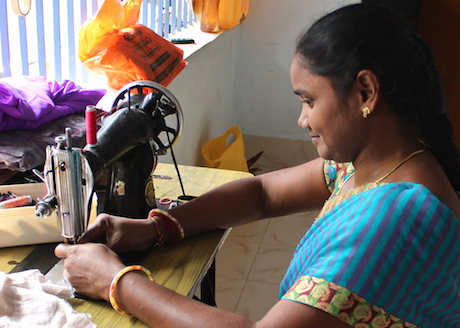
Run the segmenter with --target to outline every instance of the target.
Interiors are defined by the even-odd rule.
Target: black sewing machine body
[[[58,137],[56,146],[48,146],[43,177],[48,191],[44,199],[38,202],[36,208],[36,216],[48,216],[55,210],[59,218],[61,233],[68,243],[75,243],[86,230],[90,212],[93,194],[98,191],[100,205],[106,213],[134,218],[145,218],[150,210],[155,206],[155,194],[152,176],[157,164],[157,155],[164,155],[180,135],[182,122],[182,112],[177,101],[169,91],[157,83],[146,81],[139,81],[127,85],[120,91],[113,104],[111,114],[105,117],[97,134],[97,144],[87,145],[82,149],[72,147],[70,133],[66,130],[66,137]]]

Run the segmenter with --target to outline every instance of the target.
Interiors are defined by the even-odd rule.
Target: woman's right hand
[[[102,213],[97,218],[89,227],[85,235],[81,238],[80,243],[91,242],[101,242],[106,244],[111,249],[116,252],[141,251],[151,246],[157,242],[159,237],[156,229],[151,219],[132,219],[123,217],[113,216],[108,214]]]

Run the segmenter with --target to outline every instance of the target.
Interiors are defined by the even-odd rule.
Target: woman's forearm
[[[260,205],[263,201],[262,188],[260,184],[256,179],[248,178],[229,183],[223,186],[217,188],[183,205],[174,208],[169,212],[180,221],[185,231],[186,236],[190,236],[199,233],[219,229],[223,229],[264,218]]]
[[[293,213],[319,209],[330,194],[325,183],[323,173],[323,160],[319,158],[302,165],[250,178],[234,181],[217,188],[190,202],[172,209],[169,213],[179,220],[185,231],[186,237],[202,232],[236,226],[265,218],[280,216]]]
[[[124,275],[117,285],[115,292],[115,298],[120,308],[129,313],[151,327],[160,328],[195,327],[199,328],[210,327],[218,327],[222,328],[229,327],[233,328],[240,327],[254,327],[254,323],[247,319],[229,312],[224,311],[178,294],[158,284],[150,282],[147,278],[137,273],[131,272]]]

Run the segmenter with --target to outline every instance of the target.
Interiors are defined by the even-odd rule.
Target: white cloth
[[[34,269],[15,273],[7,274],[4,272],[0,272],[0,328],[31,328],[35,327],[64,328],[93,328],[97,326],[91,320],[89,314],[83,314],[76,312],[66,300],[74,297],[73,289],[71,287],[58,285],[46,279],[44,275],[38,270]]]

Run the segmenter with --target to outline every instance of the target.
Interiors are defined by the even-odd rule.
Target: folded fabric
[[[106,90],[98,89],[84,89],[71,81],[67,80],[61,83],[53,81],[48,81],[43,77],[33,77],[24,76],[20,77],[14,77],[0,78],[0,131],[16,129],[34,129],[53,120],[75,113],[83,113],[87,105],[96,105],[101,98],[105,95]]]
[[[48,280],[37,269],[33,269],[16,273],[8,274],[0,271],[0,327],[15,328],[21,328],[25,327],[32,328],[36,327],[63,328],[92,328],[97,326],[91,320],[89,314],[83,314],[76,312],[66,300],[74,297],[73,291],[71,287],[59,285],[55,284]]]
[[[73,146],[82,148],[85,144],[86,121],[83,113],[76,113],[60,118],[46,124],[34,130],[18,130],[4,131],[0,132],[0,169],[7,169],[13,171],[19,171],[23,172],[41,165],[45,162],[45,150],[47,146],[55,144],[54,138],[60,135],[64,135],[66,127],[70,127],[72,132]]]

